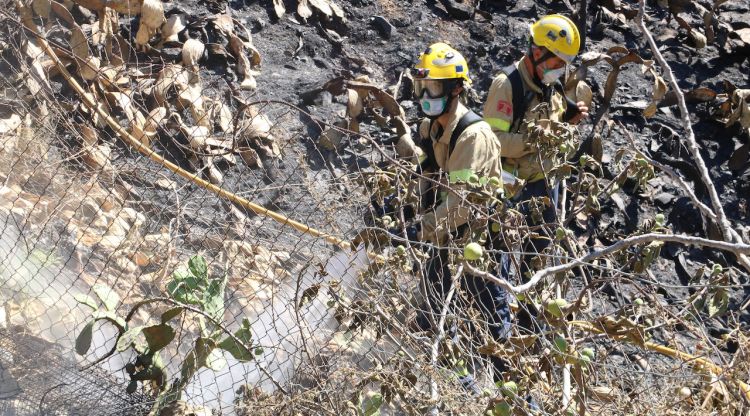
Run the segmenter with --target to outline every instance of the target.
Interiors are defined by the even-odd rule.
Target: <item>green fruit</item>
[[[568,343],[566,339],[563,337],[559,335],[554,338],[553,342],[556,349],[560,352],[566,352],[568,347]]]
[[[398,245],[396,249],[398,255],[402,255],[406,254],[406,248],[402,245]]]
[[[503,394],[507,396],[508,397],[512,397],[518,393],[518,388],[517,384],[513,381],[508,381],[502,384],[502,386]]]
[[[558,148],[559,152],[564,153],[568,153],[571,149],[571,145],[570,147],[567,143],[563,143],[558,146]]]
[[[483,253],[483,248],[477,243],[473,242],[468,244],[464,248],[464,253],[463,251],[464,258],[470,261],[478,260],[482,257]]]
[[[326,304],[328,305],[326,306],[330,308],[335,306],[336,302],[335,300],[331,299],[329,300],[328,300]]]
[[[492,223],[491,226],[491,231],[496,233],[500,232],[501,228],[501,225],[498,223]]]
[[[474,184],[479,184],[480,180],[478,176],[479,175],[473,174],[469,176],[468,181],[469,183]]]
[[[658,214],[656,214],[654,218],[655,220],[655,224],[660,227],[662,227],[665,223],[665,218],[664,214],[660,213]]]
[[[595,352],[593,348],[588,347],[581,349],[580,354],[583,356],[585,356],[592,360],[595,358]]]
[[[636,160],[636,164],[640,167],[642,168],[648,166],[648,161],[642,158],[637,158]]]
[[[392,222],[394,220],[389,216],[387,215],[382,217],[382,221],[384,224],[388,224]]]
[[[512,409],[509,403],[502,401],[504,402],[497,403],[494,408],[493,413],[494,416],[510,416],[512,413]]]
[[[712,275],[714,276],[719,274],[723,272],[723,268],[720,264],[716,263],[714,263],[712,267]]]
[[[557,318],[561,318],[563,315],[563,309],[567,307],[569,303],[564,299],[559,298],[555,299],[549,299],[546,304],[546,311],[551,315]]]
[[[645,302],[640,298],[638,298],[634,300],[634,304],[638,306],[643,306]]]
[[[590,158],[590,156],[585,154],[580,156],[579,163],[582,167],[583,166],[587,164]]]
[[[564,239],[566,235],[566,231],[564,228],[560,227],[558,227],[555,232],[555,237],[557,241],[562,240]]]
[[[492,188],[497,188],[501,186],[502,186],[502,180],[499,178],[494,176],[489,178],[488,183]]]

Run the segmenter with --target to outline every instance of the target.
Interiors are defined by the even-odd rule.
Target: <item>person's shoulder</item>
[[[474,141],[479,140],[483,140],[490,139],[494,140],[495,135],[490,126],[486,121],[482,120],[474,123],[467,127],[462,134],[460,138],[466,140]]]

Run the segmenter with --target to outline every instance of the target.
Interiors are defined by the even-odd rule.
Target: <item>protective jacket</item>
[[[484,120],[471,124],[458,136],[451,152],[451,138],[460,120],[469,110],[459,102],[455,111],[450,115],[446,128],[441,130],[438,123],[431,123],[429,119],[424,119],[420,125],[419,133],[423,143],[431,144],[435,160],[439,168],[447,174],[447,181],[451,188],[460,192],[461,186],[459,182],[468,182],[472,175],[477,175],[482,182],[493,176],[500,178],[502,174],[501,146],[489,125]],[[470,216],[469,208],[461,204],[461,198],[451,192],[447,192],[433,211],[426,213],[422,219],[422,239],[438,243],[443,241],[448,234],[467,222]]]
[[[551,87],[540,88],[533,80],[525,65],[526,57],[504,69],[492,82],[484,109],[484,119],[488,123],[499,140],[505,170],[530,183],[544,178],[543,170],[551,168],[546,160],[540,165],[537,150],[533,143],[529,143],[524,121],[529,122],[544,118],[560,122],[568,106],[563,96]],[[535,114],[531,111],[541,102],[548,102],[549,106],[545,114]],[[522,91],[514,91],[514,84],[522,86]],[[512,76],[516,77],[517,82],[512,82]]]

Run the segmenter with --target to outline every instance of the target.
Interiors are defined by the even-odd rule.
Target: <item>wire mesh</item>
[[[385,243],[370,248],[385,257],[372,261],[364,250],[350,251],[323,235],[291,229],[289,221],[269,219],[266,209],[347,242],[364,229],[378,232],[390,227],[380,219],[367,221],[373,196],[408,189],[405,165],[392,141],[394,119],[382,108],[370,109],[357,120],[357,134],[351,119],[332,128],[332,114],[316,114],[236,88],[238,83],[190,65],[167,62],[150,46],[110,31],[123,21],[105,11],[94,24],[83,24],[57,5],[44,13],[35,8],[32,23],[45,31],[44,37],[24,27],[19,14],[3,12],[1,42],[0,153],[2,312],[0,339],[0,410],[5,414],[146,414],[157,404],[163,414],[365,414],[382,397],[384,413],[420,414],[438,408],[477,414],[507,400],[520,412],[559,413],[561,385],[567,371],[576,385],[574,401],[590,414],[641,413],[649,409],[693,410],[699,403],[674,395],[675,385],[701,392],[717,380],[696,376],[687,364],[578,329],[542,311],[527,311],[535,331],[514,324],[510,344],[494,343],[487,320],[469,289],[457,284],[451,305],[430,318],[445,323],[436,331],[425,331],[413,324],[417,315],[434,313],[423,306],[426,289],[420,285],[430,247],[415,242],[396,249]],[[611,297],[625,285],[629,294],[644,289],[629,269],[587,264],[586,278],[555,282],[579,306],[579,319],[626,315],[630,328],[656,314],[650,309],[632,310]],[[187,264],[197,254],[206,259],[208,276],[227,280],[218,317],[174,299],[174,282],[190,271]],[[246,81],[252,76],[253,42],[231,18],[232,29],[218,35],[218,24],[208,25],[214,54],[223,55]],[[156,353],[163,365],[153,375],[135,341],[120,343],[126,329],[169,325],[173,338]],[[515,279],[523,262],[571,259],[557,251],[533,252],[518,235],[530,229],[518,222],[508,230],[508,246],[498,250],[513,259]],[[507,370],[501,381],[517,380],[524,390],[517,395],[495,387],[490,355],[503,356]],[[230,346],[197,359],[210,327]],[[490,393],[481,401],[462,388],[460,378],[471,372]],[[242,337],[244,321],[249,323],[248,352],[231,353],[231,334]],[[465,238],[444,251],[454,275]],[[178,385],[179,402],[165,405],[160,393]],[[693,326],[675,344],[702,337],[700,326]],[[548,286],[533,293],[537,299],[559,296]],[[532,229],[553,239],[554,223]],[[596,361],[584,363],[580,351],[591,347]],[[258,210],[228,197],[230,193],[258,204]],[[160,157],[191,174],[188,178],[159,161]],[[221,189],[220,195],[195,181],[199,178]],[[125,132],[140,140],[143,150],[126,141]],[[61,74],[66,66],[82,92]],[[351,111],[352,97],[337,109]],[[475,203],[485,225],[488,213]],[[497,270],[491,254],[486,270]],[[560,346],[560,336],[572,345]]]

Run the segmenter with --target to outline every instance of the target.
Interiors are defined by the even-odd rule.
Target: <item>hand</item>
[[[583,101],[580,101],[576,103],[576,104],[578,108],[578,112],[577,113],[569,122],[571,124],[579,124],[584,118],[588,117],[589,113],[589,109]]]

